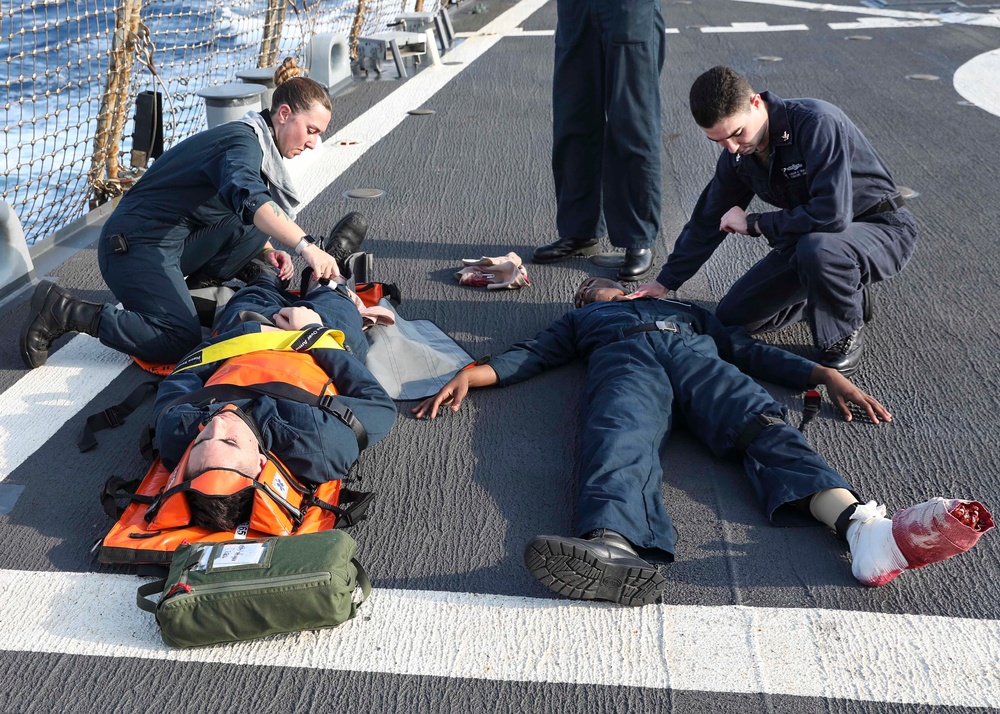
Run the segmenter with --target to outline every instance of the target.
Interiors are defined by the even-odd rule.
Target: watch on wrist
[[[294,248],[294,250],[297,255],[301,255],[307,246],[311,245],[316,243],[316,239],[310,235],[306,234],[299,241]]]
[[[762,234],[758,228],[758,223],[761,217],[761,213],[750,213],[746,214],[747,234],[753,237],[760,237]]]

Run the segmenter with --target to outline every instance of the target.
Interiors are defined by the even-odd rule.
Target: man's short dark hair
[[[223,496],[209,496],[193,490],[187,491],[186,495],[191,514],[191,524],[200,527],[216,532],[233,532],[237,526],[250,520],[254,492],[254,488],[246,488],[234,494]]]
[[[713,127],[720,121],[750,109],[749,101],[756,93],[747,79],[727,66],[716,66],[699,76],[691,86],[689,97],[689,106],[696,123],[701,127],[707,129]]]

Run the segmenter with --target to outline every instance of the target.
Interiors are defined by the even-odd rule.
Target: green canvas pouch
[[[355,559],[356,542],[341,529],[281,537],[186,544],[177,549],[166,579],[140,586],[136,602],[142,610],[154,613],[164,642],[175,647],[191,647],[252,639],[278,633],[334,627],[354,617],[360,604],[370,593],[371,585],[363,569]],[[156,603],[148,597],[158,592],[160,596]]]

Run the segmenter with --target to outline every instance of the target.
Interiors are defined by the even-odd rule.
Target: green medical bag
[[[137,606],[155,614],[164,642],[174,647],[191,647],[258,638],[277,633],[334,627],[354,617],[360,604],[370,594],[371,584],[363,569],[355,559],[356,542],[342,530],[328,530],[322,532],[280,537],[185,544],[176,551],[166,579],[146,584],[138,589]],[[158,603],[148,598],[157,592],[161,593]]]

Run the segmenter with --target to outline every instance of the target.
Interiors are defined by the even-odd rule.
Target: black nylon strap
[[[325,334],[331,330],[320,325],[314,325],[306,328],[302,333],[295,341],[292,345],[292,349],[297,352],[302,352],[309,349]]]
[[[81,452],[85,452],[95,447],[98,443],[93,433],[125,424],[126,417],[133,413],[147,398],[151,394],[155,393],[159,380],[149,380],[138,385],[122,402],[87,417],[86,422],[78,438],[78,447]]]
[[[340,490],[340,506],[336,506],[314,496],[309,503],[331,512],[337,516],[335,528],[348,528],[359,523],[367,517],[367,511],[374,499],[374,492],[362,492],[345,489]]]
[[[623,336],[628,337],[635,334],[654,331],[679,333],[679,327],[674,323],[666,321],[658,321],[650,323],[646,323],[630,327],[623,331]]]
[[[736,447],[741,451],[745,451],[762,432],[767,428],[774,425],[785,423],[783,419],[762,414],[757,414],[754,418],[744,429],[737,439]]]
[[[838,536],[843,540],[847,540],[847,530],[850,524],[851,517],[860,503],[854,503],[843,511],[837,519],[835,523],[835,529]]]
[[[152,498],[136,495],[136,491],[141,484],[142,479],[126,480],[112,476],[102,485],[100,496],[102,507],[106,514],[115,520],[119,519],[124,511],[124,508],[118,506],[117,502],[118,498],[127,498],[131,501],[146,503],[152,503]]]
[[[905,201],[900,194],[884,199],[855,217],[853,221],[858,221],[880,213],[889,212],[901,209],[905,205]]]

